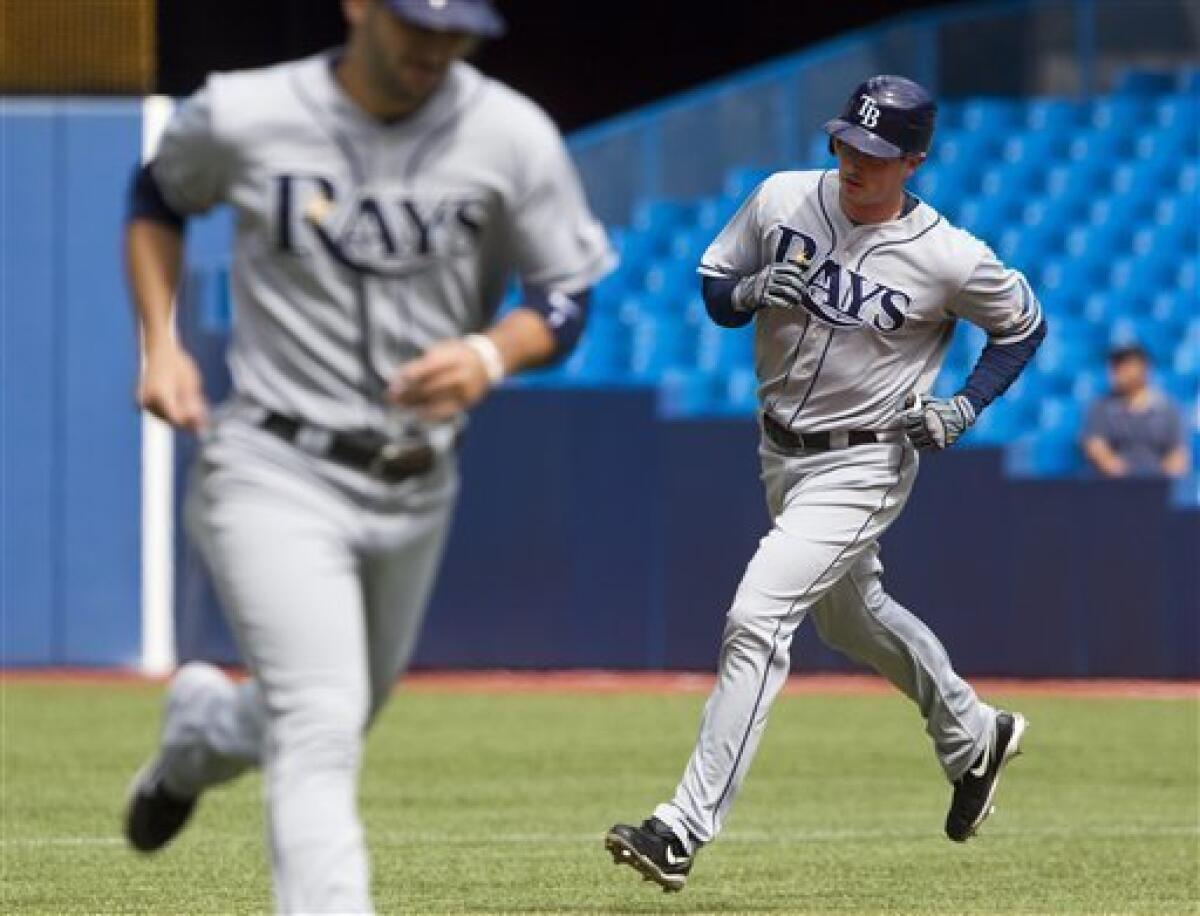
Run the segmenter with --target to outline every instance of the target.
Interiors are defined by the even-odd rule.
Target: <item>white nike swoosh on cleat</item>
[[[969,775],[979,778],[986,776],[987,771],[990,760],[991,746],[990,742],[985,751],[981,754],[979,763],[967,771]]]
[[[665,857],[668,864],[674,866],[685,864],[688,862],[689,858],[688,856],[677,857],[669,845],[666,848],[666,853]]]

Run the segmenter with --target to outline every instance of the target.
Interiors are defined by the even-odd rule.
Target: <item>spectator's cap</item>
[[[1131,359],[1138,359],[1145,363],[1150,363],[1149,356],[1145,348],[1136,342],[1127,342],[1115,346],[1110,349],[1108,356],[1109,365],[1116,365]]]
[[[489,0],[384,0],[385,6],[402,19],[417,26],[437,31],[461,32],[485,38],[499,38],[506,32],[506,22]]]

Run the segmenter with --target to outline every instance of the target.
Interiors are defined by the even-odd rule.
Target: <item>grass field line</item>
[[[433,832],[371,832],[371,843],[383,846],[430,844],[457,846],[494,845],[513,845],[529,843],[598,843],[603,838],[602,830],[591,833],[511,832],[476,834]],[[730,831],[719,838],[722,843],[757,844],[801,844],[824,842],[847,842],[937,839],[940,843],[941,837],[927,829],[876,829],[791,830],[777,831]],[[1200,824],[1151,824],[1147,825],[1110,825],[1047,827],[1027,829],[988,829],[982,839],[1061,838],[1125,838],[1167,836],[1200,836]],[[124,839],[117,836],[75,836],[71,837],[33,837],[0,839],[0,847],[20,848],[124,845]],[[191,841],[200,845],[240,843],[247,845],[260,842],[260,837],[222,836]]]

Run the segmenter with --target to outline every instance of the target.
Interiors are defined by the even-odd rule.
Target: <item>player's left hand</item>
[[[902,417],[906,434],[911,443],[919,450],[942,450],[950,447],[975,423],[976,415],[970,402],[963,394],[946,399],[932,399],[924,401],[917,395],[909,394]]]
[[[491,387],[487,371],[479,354],[461,339],[440,341],[430,347],[422,356],[403,366],[393,375],[388,388],[388,399],[397,404],[416,408],[424,418],[435,421],[448,419],[471,408],[485,396]]]

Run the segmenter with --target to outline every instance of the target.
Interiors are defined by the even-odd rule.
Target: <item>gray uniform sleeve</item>
[[[992,343],[1002,345],[1020,342],[1031,335],[1042,322],[1042,309],[1027,280],[1021,272],[1007,267],[1000,262],[990,248],[980,243],[984,253],[949,306],[951,312],[986,331]]]
[[[590,212],[579,177],[559,133],[547,119],[525,150],[524,177],[510,211],[510,222],[517,270],[524,284],[572,294],[591,286],[615,266],[615,259],[603,227]]]
[[[1092,439],[1099,439],[1107,442],[1111,438],[1105,401],[1101,399],[1094,402],[1089,407],[1080,435],[1080,441],[1085,442]]]
[[[1167,418],[1166,423],[1166,451],[1170,452],[1176,449],[1185,447],[1186,443],[1185,436],[1185,427],[1180,407],[1173,401],[1167,400],[1166,407]]]
[[[228,144],[219,138],[214,124],[212,80],[181,104],[174,114],[162,135],[152,168],[155,181],[168,204],[180,214],[201,213],[226,200],[234,158]]]
[[[759,185],[747,198],[703,254],[698,271],[701,275],[719,278],[726,277],[743,277],[758,272],[764,265],[762,261],[762,233],[759,215],[763,185]]]

